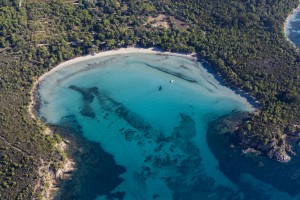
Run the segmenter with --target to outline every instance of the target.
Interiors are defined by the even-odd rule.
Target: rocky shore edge
[[[71,178],[71,174],[76,170],[75,163],[71,157],[69,156],[64,156],[67,154],[68,150],[68,145],[69,141],[64,139],[59,143],[56,144],[55,148],[64,155],[63,157],[62,164],[58,165],[54,162],[45,162],[41,157],[39,162],[39,166],[37,170],[38,178],[37,182],[34,188],[34,192],[37,197],[38,198],[42,200],[54,199],[53,198],[54,194],[59,190],[59,186],[61,181],[64,180]],[[53,132],[49,129],[51,128],[46,128],[46,129],[43,134],[53,134]]]
[[[290,125],[294,128],[291,130],[286,130],[283,134],[282,138],[274,138],[266,142],[262,142],[259,138],[252,137],[252,135],[243,130],[243,123],[249,119],[254,115],[256,115],[259,110],[258,110],[253,113],[245,113],[239,114],[233,113],[232,116],[237,115],[240,119],[235,119],[230,118],[226,119],[226,116],[220,125],[224,127],[219,128],[220,134],[228,133],[228,137],[234,138],[235,142],[234,146],[239,149],[240,149],[241,153],[246,154],[251,154],[257,156],[263,156],[281,163],[286,163],[291,161],[292,157],[297,155],[293,148],[293,147],[298,146],[300,147],[300,125]]]

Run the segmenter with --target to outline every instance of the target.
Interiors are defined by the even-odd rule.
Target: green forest
[[[288,138],[300,138],[300,55],[293,45],[286,40],[283,29],[284,22],[289,13],[300,4],[298,0],[140,0],[25,0],[0,0],[0,199],[25,199],[42,198],[41,193],[47,186],[39,169],[44,166],[55,172],[64,162],[65,156],[56,146],[62,139],[58,134],[43,134],[46,128],[41,121],[31,118],[28,112],[28,106],[31,100],[30,90],[38,77],[60,63],[78,56],[90,54],[95,52],[136,45],[143,47],[158,47],[164,50],[183,53],[196,52],[200,58],[208,62],[212,70],[223,78],[225,85],[237,90],[242,90],[259,102],[259,109],[244,121],[235,133],[242,147],[250,147],[260,151],[266,156],[279,161],[285,153],[293,154]],[[153,26],[148,17],[156,17],[161,14],[165,15],[169,27]]]

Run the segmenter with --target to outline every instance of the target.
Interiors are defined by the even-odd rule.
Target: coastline
[[[288,42],[290,42],[298,51],[298,47],[288,38],[287,31],[288,25],[291,19],[295,13],[300,11],[300,3],[297,8],[293,9],[287,17],[284,22],[283,28],[283,32],[285,37]]]
[[[159,48],[154,47],[148,48],[141,48],[137,46],[133,46],[131,47],[122,48],[111,50],[98,52],[93,55],[88,55],[76,57],[70,60],[65,61],[52,68],[47,72],[42,75],[37,79],[35,81],[30,91],[30,99],[31,97],[30,103],[28,107],[28,111],[31,118],[37,120],[36,115],[36,108],[38,105],[38,99],[36,96],[36,92],[38,89],[40,83],[48,76],[55,72],[72,64],[88,60],[102,57],[115,55],[135,53],[140,54],[151,54],[164,55],[181,57],[185,58],[202,63],[204,68],[218,81],[219,81],[222,86],[228,87],[232,90],[237,94],[246,99],[249,104],[253,107],[255,111],[259,111],[259,103],[256,98],[238,88],[231,87],[230,85],[226,84],[226,82],[220,74],[211,70],[210,64],[205,60],[197,58],[197,53],[184,53],[166,52]],[[300,10],[300,4],[299,7]]]
[[[203,63],[204,61],[199,60],[196,53],[184,54],[179,53],[167,52],[157,48],[152,48],[144,49],[146,48],[141,48],[134,46],[136,47],[121,48],[119,49],[100,52],[93,55],[89,55],[77,57],[73,59],[63,62],[56,66],[52,68],[48,71],[35,80],[33,86],[30,91],[30,96],[31,100],[28,109],[31,118],[35,120],[42,125],[45,126],[37,117],[37,111],[39,104],[39,97],[37,96],[37,92],[39,88],[40,83],[48,76],[70,65],[80,62],[88,60],[102,57],[123,54],[128,54],[132,53],[141,54],[152,54],[173,56],[182,57],[198,62]],[[58,170],[62,173],[58,175],[50,171],[40,170],[46,167],[42,166],[37,170],[46,172],[44,175],[48,177],[47,180],[47,186],[45,186],[45,199],[49,199],[49,197],[55,194],[58,189],[56,183],[59,181],[64,180],[64,175],[74,171],[76,167],[72,157],[68,155],[63,167]],[[224,84],[224,80],[219,80],[223,78],[219,74],[212,71],[206,68],[209,66],[204,67],[216,78],[217,75],[219,81],[222,86],[228,87],[232,90],[237,94],[245,98],[250,105],[254,108],[254,112],[258,110],[258,106],[254,104],[255,98],[248,94],[243,92],[239,89],[235,89],[229,86]],[[64,148],[60,148],[63,153],[68,153],[68,144],[64,143]],[[43,134],[52,134],[52,132],[47,126]],[[42,177],[42,174],[39,175]]]
[[[36,93],[37,93],[40,84],[46,77],[59,70],[72,64],[91,59],[108,56],[114,55],[134,53],[149,54],[155,54],[182,57],[196,61],[198,60],[196,54],[196,53],[185,54],[181,53],[166,52],[160,49],[154,47],[146,49],[135,46],[134,47],[130,47],[100,52],[93,55],[89,55],[77,57],[71,60],[65,61],[54,67],[47,72],[42,75],[35,80],[32,87],[29,92],[30,96],[30,103],[28,106],[28,111],[30,118],[36,121],[39,125],[46,126],[37,118],[37,108],[39,105],[39,100]],[[35,187],[35,191],[39,188],[45,188],[42,191],[43,199],[50,199],[58,189],[56,186],[57,181],[70,177],[66,174],[73,172],[75,169],[75,164],[72,158],[71,159],[68,155],[62,167],[58,169],[57,173],[52,172],[54,171],[44,170],[47,168],[44,164],[44,162],[40,162],[43,164],[37,169],[39,175],[39,179]],[[63,140],[61,144],[57,144],[57,148],[63,153],[67,153],[68,149],[68,145]],[[45,127],[43,134],[49,135],[53,134],[49,127]],[[41,184],[42,181],[45,184]]]
[[[218,72],[214,71],[214,70],[209,62],[204,59],[200,59],[202,58],[198,59],[198,63],[199,61],[205,69],[219,82],[219,84],[228,88],[235,92],[235,94],[236,94],[246,99],[247,101],[252,107],[254,109],[252,113],[254,114],[258,112],[260,112],[260,102],[253,96],[239,87],[234,86],[226,81],[224,77]]]
[[[37,91],[39,85],[46,77],[67,66],[73,64],[91,59],[115,55],[132,53],[151,54],[167,55],[187,58],[192,60],[197,61],[197,55],[196,53],[192,53],[186,54],[180,53],[166,52],[158,48],[153,47],[145,49],[146,48],[140,48],[136,46],[132,46],[134,47],[121,48],[113,50],[104,51],[97,53],[93,55],[88,55],[84,56],[76,57],[73,59],[65,61],[61,63],[54,67],[49,71],[45,73],[37,79],[35,81],[30,91],[30,103],[28,107],[28,110],[31,118],[36,120],[36,111],[35,107],[36,107],[38,103],[36,97],[36,89]]]

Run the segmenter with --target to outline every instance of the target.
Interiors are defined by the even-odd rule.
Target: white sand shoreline
[[[148,54],[154,54],[169,55],[174,56],[183,57],[191,59],[195,59],[195,57],[196,53],[186,54],[167,52],[157,49],[153,48],[149,48],[145,49],[145,48],[132,47],[128,47],[126,48],[122,48],[114,50],[103,51],[95,54],[96,55],[89,55],[77,57],[73,59],[63,62],[41,76],[39,78],[37,81],[38,82],[42,81],[45,77],[63,68],[76,63],[92,59],[108,56],[123,54],[135,53]]]
[[[288,41],[297,49],[299,48],[288,38],[287,31],[289,23],[291,19],[295,13],[300,11],[300,3],[297,8],[293,9],[292,11],[287,17],[284,22],[283,29],[284,34],[287,41]]]
[[[31,101],[29,107],[28,105],[28,110],[31,118],[36,119],[35,110],[34,108],[37,103],[35,97],[35,93],[38,88],[37,88],[42,81],[48,76],[52,74],[61,69],[73,64],[84,61],[97,58],[108,56],[123,54],[130,54],[134,53],[147,54],[154,54],[167,55],[174,56],[183,57],[197,61],[196,54],[197,53],[182,54],[180,53],[166,52],[160,49],[156,48],[148,48],[130,47],[126,47],[128,48],[123,48],[112,50],[104,51],[97,53],[94,55],[89,55],[77,57],[73,59],[63,62],[53,68],[49,71],[45,73],[37,79],[34,83],[32,88],[30,92],[31,97]]]

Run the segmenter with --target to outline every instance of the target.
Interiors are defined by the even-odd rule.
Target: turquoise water
[[[92,59],[76,63],[55,72],[45,78],[39,87],[38,94],[40,98],[39,116],[48,124],[61,125],[70,124],[82,134],[85,139],[99,144],[103,156],[95,161],[96,165],[97,176],[90,175],[82,183],[86,183],[81,192],[82,196],[73,199],[181,199],[261,199],[263,193],[265,199],[288,199],[292,198],[288,189],[280,190],[280,186],[272,181],[247,169],[243,170],[239,152],[230,161],[225,153],[231,150],[222,139],[218,140],[216,136],[206,138],[210,122],[236,111],[253,111],[252,107],[246,100],[229,89],[219,84],[214,78],[199,62],[180,57],[149,54],[123,54]],[[251,160],[242,161],[253,169],[261,169]],[[79,189],[74,185],[74,190]]]
[[[286,27],[285,32],[289,40],[298,48],[300,48],[300,10],[299,10],[293,14],[289,20]]]

